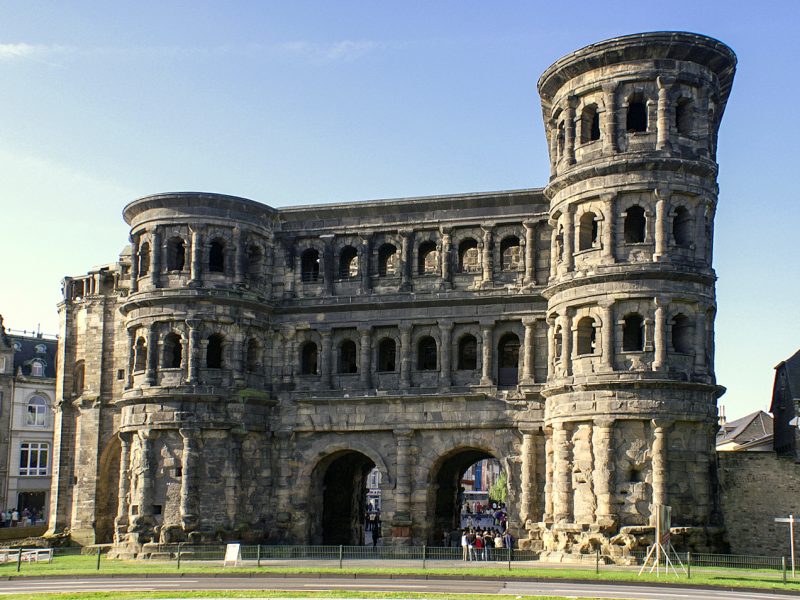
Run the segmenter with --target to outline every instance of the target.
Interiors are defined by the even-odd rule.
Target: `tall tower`
[[[567,550],[594,537],[602,545],[619,532],[637,535],[653,525],[656,504],[672,506],[672,525],[691,528],[721,525],[715,498],[715,454],[716,400],[725,389],[715,384],[714,367],[715,274],[712,268],[712,233],[718,191],[716,153],[718,129],[732,84],[737,59],[731,49],[716,40],[689,32],[655,32],[615,38],[586,47],[555,62],[538,82],[549,148],[552,173],[546,191],[553,230],[550,277],[544,294],[548,302],[549,345],[545,424],[548,435],[544,517],[545,548]]]

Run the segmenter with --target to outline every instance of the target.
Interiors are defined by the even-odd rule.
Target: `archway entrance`
[[[453,453],[442,460],[434,481],[435,485],[434,516],[432,529],[428,535],[428,543],[435,546],[460,544],[460,531],[465,526],[492,528],[496,526],[494,517],[496,510],[491,509],[493,501],[496,505],[500,499],[491,497],[491,487],[504,476],[499,462],[495,457],[483,450],[475,449],[463,449]]]
[[[108,443],[102,452],[100,458],[100,475],[97,486],[95,536],[96,543],[112,543],[114,536],[114,519],[117,513],[118,501],[119,474],[121,447],[119,440],[115,435]]]
[[[315,469],[313,477],[312,497],[321,500],[321,506],[317,506],[318,510],[312,511],[311,543],[319,543],[327,545],[362,545],[364,541],[365,518],[367,511],[368,476],[376,465],[371,459],[357,451],[345,450],[334,454],[322,460]]]

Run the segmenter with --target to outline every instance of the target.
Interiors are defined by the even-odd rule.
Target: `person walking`
[[[461,537],[461,542],[463,557],[463,561],[469,560],[468,545],[469,545],[468,538],[468,529],[463,529]]]
[[[381,532],[381,528],[379,524],[374,524],[371,531],[372,535],[373,547],[376,548],[381,537],[382,537]]]

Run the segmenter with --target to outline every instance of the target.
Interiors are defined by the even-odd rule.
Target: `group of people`
[[[464,561],[482,560],[486,561],[491,560],[498,560],[506,557],[506,553],[501,554],[497,551],[506,548],[513,548],[514,542],[513,536],[507,531],[504,533],[497,528],[485,529],[469,529],[465,528],[461,534],[461,544]]]
[[[35,524],[43,516],[38,514],[36,510],[30,510],[26,507],[21,512],[15,508],[10,508],[0,512],[0,527],[7,527],[26,526]]]

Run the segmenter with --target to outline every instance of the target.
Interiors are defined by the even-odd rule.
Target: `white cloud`
[[[324,44],[302,41],[294,41],[281,44],[277,47],[286,53],[299,55],[311,60],[322,62],[349,62],[357,59],[380,47],[378,43],[366,40],[360,41],[345,40],[336,42]]]
[[[44,59],[56,55],[61,55],[73,52],[73,48],[67,46],[21,43],[0,43],[0,61],[29,60],[46,64],[53,64]]]

